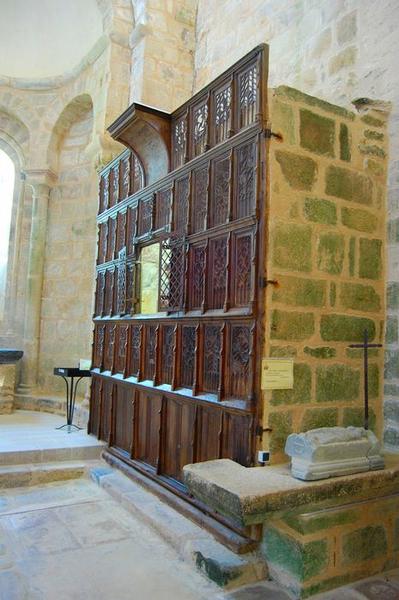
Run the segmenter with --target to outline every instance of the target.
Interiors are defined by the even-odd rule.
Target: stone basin
[[[15,363],[22,358],[23,354],[22,350],[4,348],[0,348],[0,364],[13,364]]]

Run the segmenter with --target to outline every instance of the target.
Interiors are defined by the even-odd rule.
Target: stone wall
[[[384,113],[371,110],[360,115],[286,87],[278,87],[270,93],[270,120],[273,133],[280,134],[282,139],[273,137],[270,143],[269,170],[270,175],[269,222],[269,252],[267,258],[268,280],[277,280],[277,285],[268,287],[266,302],[266,339],[265,356],[294,358],[294,390],[265,392],[265,422],[271,427],[270,448],[275,461],[285,458],[282,452],[288,433],[322,426],[363,425],[362,351],[348,348],[349,344],[361,341],[366,327],[373,342],[382,343],[384,338],[385,234],[385,185],[387,140]],[[370,350],[369,390],[371,427],[381,435],[383,367],[383,350]]]
[[[365,97],[378,98],[392,102],[392,111],[388,126],[390,163],[389,172],[388,212],[389,216],[387,268],[388,329],[387,334],[385,405],[386,426],[385,443],[390,450],[399,449],[399,337],[398,333],[399,261],[399,83],[397,75],[396,39],[399,26],[399,4],[394,0],[383,0],[377,4],[372,0],[365,0],[361,3],[356,0],[254,0],[250,2],[199,0],[197,12],[194,91],[198,90],[260,42],[270,44],[269,82],[271,86],[290,85],[315,96],[348,107],[354,98]]]

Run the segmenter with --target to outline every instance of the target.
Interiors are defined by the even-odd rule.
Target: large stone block
[[[343,419],[342,423],[344,427],[354,426],[355,427],[364,427],[365,420],[364,419],[364,407],[345,407],[343,414]],[[371,430],[375,432],[376,424],[376,416],[375,411],[371,408],[369,408],[369,416],[368,423]]]
[[[323,427],[333,427],[338,425],[338,409],[334,408],[318,408],[314,409],[308,409],[305,413],[302,421],[301,428],[302,431],[307,431],[313,429],[317,429]]]
[[[271,333],[271,339],[297,340],[299,341],[309,338],[314,332],[314,316],[312,313],[294,312],[289,312],[278,310],[274,310],[272,314]]]
[[[272,431],[270,435],[270,452],[280,452],[284,449],[287,437],[292,431],[292,414],[288,410],[283,412],[271,412],[268,419],[268,424]]]
[[[361,238],[359,246],[359,277],[365,278],[378,280],[381,276],[382,270],[382,241],[378,239]]]
[[[325,346],[312,348],[307,346],[304,347],[304,352],[307,354],[316,358],[326,359],[331,358],[336,356],[336,349],[332,347]]]
[[[277,566],[281,570],[289,573],[302,582],[306,581],[320,573],[325,569],[328,563],[328,544],[327,539],[313,541],[302,543],[298,540],[284,532],[278,531],[275,527],[267,526],[264,535],[264,551],[268,564]]]
[[[306,198],[304,205],[304,216],[310,221],[325,224],[335,225],[337,222],[337,210],[334,202],[328,200],[315,198]]]
[[[321,335],[322,339],[326,341],[346,341],[350,342],[363,341],[364,333],[366,328],[368,331],[370,341],[374,339],[376,331],[375,324],[373,320],[366,318],[335,314],[331,314],[329,315],[322,315],[320,327]]]
[[[373,184],[371,179],[363,174],[341,167],[331,165],[327,168],[326,175],[326,185],[325,190],[327,194],[347,200],[367,205],[372,205],[372,198]]]
[[[340,159],[349,162],[351,159],[350,138],[349,134],[349,130],[347,125],[341,122],[340,127],[339,137],[340,151]]]
[[[288,224],[278,223],[275,227],[272,233],[273,243],[273,262],[274,266],[298,271],[311,271],[311,243],[312,231],[310,225],[292,224]]]
[[[350,283],[342,283],[340,289],[340,301],[343,307],[361,311],[379,311],[381,307],[381,302],[380,297],[372,286]]]
[[[359,231],[370,233],[374,232],[378,226],[378,218],[370,212],[360,209],[355,209],[344,207],[341,213],[343,226],[344,225],[349,228]]]
[[[276,159],[280,165],[284,178],[292,188],[300,190],[311,190],[316,179],[317,171],[317,163],[311,158],[284,151],[276,151]]]
[[[338,364],[328,365],[318,366],[316,370],[316,402],[342,402],[355,400],[359,397],[360,387],[360,371],[345,365]]]
[[[329,113],[351,120],[355,120],[355,113],[346,109],[311,95],[302,92],[294,88],[287,86],[279,86],[274,91],[276,95],[287,98],[294,101],[303,103],[309,106],[317,107],[318,108]]]
[[[274,288],[272,297],[273,301],[280,302],[291,305],[300,306],[324,306],[326,301],[326,282],[317,280],[286,276],[279,276],[279,286]]]
[[[273,131],[283,134],[284,141],[294,145],[295,142],[295,124],[294,115],[292,107],[287,104],[274,100],[272,111]]]
[[[317,265],[319,270],[335,275],[339,274],[342,272],[344,257],[345,241],[342,235],[334,233],[326,233],[320,235],[317,251]]]
[[[321,116],[311,111],[304,109],[300,109],[300,142],[301,146],[315,153],[334,157],[335,121],[329,118]]]
[[[343,536],[342,543],[342,548],[343,564],[347,565],[362,562],[368,560],[374,559],[382,555],[386,554],[388,546],[387,541],[387,533],[381,524],[376,526],[368,526],[349,533]]]
[[[311,403],[311,393],[312,375],[309,365],[297,363],[294,366],[294,388],[286,390],[273,390],[272,394],[271,403],[273,405]]]

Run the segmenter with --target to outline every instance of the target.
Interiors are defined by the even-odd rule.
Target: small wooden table
[[[59,429],[68,428],[68,433],[71,433],[71,428],[73,427],[79,430],[83,428],[73,424],[73,419],[75,404],[77,387],[81,379],[87,377],[91,377],[91,370],[83,370],[74,367],[72,368],[54,368],[54,375],[62,377],[66,384],[67,421],[67,423],[55,429]],[[67,378],[71,378],[69,383]],[[78,380],[74,381],[75,377]]]

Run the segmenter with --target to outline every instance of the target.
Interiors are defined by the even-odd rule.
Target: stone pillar
[[[48,213],[48,202],[51,189],[56,179],[55,175],[49,170],[31,170],[26,172],[26,188],[30,188],[32,192],[32,213],[27,277],[25,301],[24,324],[24,358],[22,365],[21,382],[18,389],[18,394],[31,395],[35,390],[37,383],[40,333],[41,309],[46,237]]]

